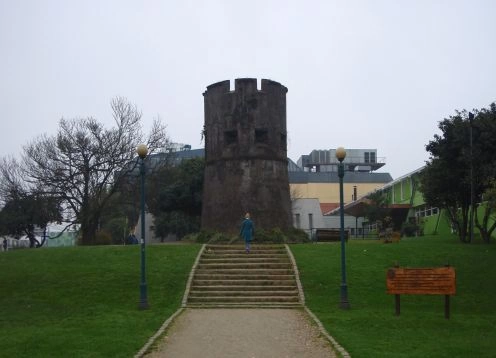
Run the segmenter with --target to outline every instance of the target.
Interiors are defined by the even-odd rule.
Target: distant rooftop
[[[339,183],[337,169],[338,160],[335,157],[335,149],[329,150],[313,150],[310,155],[305,155],[301,156],[297,164],[288,157],[288,171],[290,183]],[[376,158],[376,149],[347,149],[347,155],[344,161],[346,173],[346,183],[390,183],[393,179],[389,173],[377,173],[373,171],[385,165],[384,158]],[[204,148],[192,149],[190,145],[184,144],[176,144],[166,151],[152,154],[146,159],[150,168],[154,168],[168,162],[178,166],[183,160],[206,156]]]
[[[377,149],[346,149],[346,156],[343,161],[346,171],[369,172],[377,170],[385,165],[385,157],[377,157]],[[337,166],[339,162],[336,157],[336,149],[331,149],[327,150],[313,150],[310,154],[301,156],[297,161],[297,165],[305,171],[314,172],[330,172],[337,171]]]

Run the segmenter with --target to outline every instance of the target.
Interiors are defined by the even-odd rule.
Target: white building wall
[[[293,223],[294,227],[302,229],[311,237],[315,231],[315,229],[324,228],[329,228],[340,229],[340,215],[332,216],[324,216],[321,211],[320,204],[318,199],[312,198],[314,199],[296,199],[292,201]],[[349,230],[353,234],[352,237],[361,236],[361,231],[363,223],[363,218],[358,218],[358,221],[354,216],[345,215],[344,220],[344,224],[345,230]],[[311,214],[312,221],[311,223],[309,214]]]

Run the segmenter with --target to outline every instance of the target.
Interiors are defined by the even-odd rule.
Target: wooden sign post
[[[387,286],[387,294],[395,294],[395,314],[400,316],[400,295],[405,294],[440,295],[445,295],[445,318],[450,319],[450,295],[456,294],[456,279],[455,268],[448,266],[435,268],[404,268],[396,267],[388,269],[386,282]]]

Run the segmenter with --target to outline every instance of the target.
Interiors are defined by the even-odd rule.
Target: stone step
[[[260,247],[256,248],[257,247],[250,247],[250,251],[246,253],[246,249],[243,247],[236,248],[232,247],[223,249],[211,248],[207,247],[204,251],[203,254],[207,255],[212,254],[220,254],[224,255],[235,254],[241,255],[264,254],[266,255],[271,254],[286,254],[286,248],[276,248],[272,249]]]
[[[296,284],[292,285],[194,285],[194,292],[202,291],[200,292],[223,291],[283,291],[292,291],[298,288]]]
[[[243,263],[254,264],[275,263],[279,263],[290,264],[289,258],[281,256],[282,257],[251,257],[243,256],[245,257],[235,258],[230,257],[226,258],[219,257],[211,258],[203,258],[200,260],[200,264],[231,264],[236,263],[238,264]]]
[[[199,271],[204,269],[208,270],[225,269],[245,269],[249,270],[254,269],[292,269],[291,263],[263,263],[253,262],[255,263],[250,262],[234,263],[201,263],[201,260],[197,267]]]
[[[301,308],[301,303],[297,302],[244,302],[230,302],[218,303],[198,302],[193,303],[189,303],[187,307],[194,308],[255,308]]]
[[[280,296],[289,297],[293,297],[298,296],[298,291],[296,290],[275,291],[271,290],[256,291],[244,290],[234,290],[224,291],[226,290],[218,291],[199,291],[195,288],[194,290],[190,291],[190,297],[210,298],[215,297],[250,297],[254,296],[261,297],[282,297]]]
[[[193,276],[193,280],[295,280],[294,272],[280,274],[278,273],[273,273],[264,271],[260,273],[246,273],[246,271],[235,273],[229,272],[225,273],[225,272],[216,273],[206,271],[198,272]]]
[[[243,245],[207,245],[200,259],[195,271],[187,300],[187,307],[301,307],[299,293],[293,268],[285,247],[281,245],[252,245],[250,253],[246,253]]]
[[[234,245],[224,244],[208,244],[206,247],[206,251],[211,250],[244,250],[245,246],[241,244]],[[252,244],[250,249],[275,250],[280,250],[284,251],[285,249],[284,245],[278,244]]]
[[[289,269],[249,269],[251,270],[243,269],[214,269],[216,270],[200,269],[202,270],[197,270],[197,274],[201,274],[224,275],[246,275],[250,276],[265,275],[271,276],[276,275],[292,275],[293,271]]]
[[[192,288],[199,286],[219,286],[223,285],[231,287],[234,286],[280,286],[291,285],[296,284],[294,277],[283,280],[283,279],[272,280],[254,279],[242,279],[238,280],[222,279],[194,279]]]
[[[240,302],[247,303],[258,302],[262,303],[269,302],[274,302],[278,303],[283,302],[299,302],[299,296],[225,296],[207,297],[193,296],[189,295],[188,302],[195,303],[201,302],[212,303],[221,303]]]
[[[231,258],[235,259],[244,258],[282,258],[286,259],[288,258],[287,254],[283,253],[260,253],[256,254],[252,252],[251,251],[248,255],[244,252],[240,253],[225,253],[221,252],[217,253],[211,252],[213,253],[205,253],[202,255],[202,259],[205,258]]]
[[[284,251],[279,251],[275,252],[263,250],[251,250],[250,253],[246,253],[245,250],[229,250],[231,251],[215,252],[205,253],[205,255],[215,255],[217,256],[232,255],[250,257],[264,256],[268,256],[268,255],[272,256],[272,254],[280,255],[284,255]]]

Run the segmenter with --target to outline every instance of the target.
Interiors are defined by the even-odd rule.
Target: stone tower
[[[265,79],[261,79],[261,90],[257,90],[257,80],[250,78],[235,79],[235,90],[231,92],[229,80],[211,84],[204,93],[205,122],[204,127],[206,165],[203,196],[202,228],[232,233],[237,232],[245,212],[250,212],[256,228],[271,229],[276,227],[286,229],[292,226],[292,219],[287,164],[286,99],[287,88],[277,82]]]

